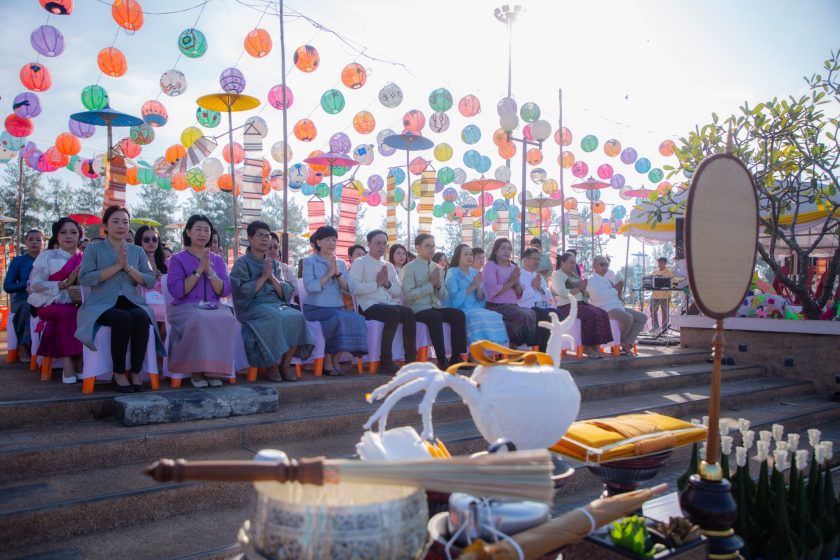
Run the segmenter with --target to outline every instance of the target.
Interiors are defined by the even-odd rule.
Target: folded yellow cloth
[[[550,449],[554,452],[584,461],[599,463],[657,453],[691,443],[704,440],[706,436],[706,428],[677,419],[659,414],[646,414],[625,415],[609,418],[601,418],[575,422],[561,439]]]

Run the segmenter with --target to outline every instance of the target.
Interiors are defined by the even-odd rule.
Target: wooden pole
[[[713,356],[713,365],[709,403],[709,416],[707,434],[707,445],[705,462],[709,465],[713,465],[717,463],[719,440],[719,426],[721,390],[721,362],[725,340],[723,328],[723,318],[717,318],[715,325],[715,331],[712,342]]]
[[[289,245],[288,222],[289,207],[288,206],[288,158],[285,157],[288,144],[288,131],[287,108],[285,100],[286,84],[286,70],[285,47],[284,24],[283,10],[284,6],[284,0],[279,0],[280,40],[281,62],[281,85],[283,86],[284,98],[284,102],[282,110],[282,127],[284,147],[283,160],[283,217],[281,242],[282,260],[285,264],[289,264]]]
[[[19,247],[21,240],[22,216],[23,192],[24,164],[22,156],[19,156],[19,181],[17,215],[17,221],[15,237],[13,244],[14,249],[14,253],[16,256],[20,254]]]

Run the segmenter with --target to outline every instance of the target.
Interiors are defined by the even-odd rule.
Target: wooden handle
[[[290,463],[258,461],[194,461],[162,459],[145,468],[143,472],[158,482],[181,482],[187,480],[206,480],[231,482],[256,481],[298,482],[304,484],[324,485],[324,457],[290,460]]]

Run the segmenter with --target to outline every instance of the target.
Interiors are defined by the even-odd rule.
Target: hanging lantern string
[[[205,0],[195,5],[187,8],[176,10],[160,12],[152,12],[145,10],[140,11],[145,15],[170,15],[184,13],[198,8],[202,8],[213,0]],[[113,2],[112,0],[108,1],[104,0],[96,0],[98,3],[111,7]]]
[[[121,27],[117,26],[117,30],[116,30],[114,38],[111,43],[110,47],[113,48],[119,35],[119,30],[120,32]],[[100,72],[95,83],[97,85],[98,85],[103,75],[103,73],[100,69]]]
[[[265,16],[271,4],[267,3],[258,20],[256,24],[253,29],[257,29],[259,26],[262,20]],[[237,67],[240,62],[246,51],[245,51],[244,46],[238,57],[232,67]]]
[[[201,6],[197,17],[192,26],[193,30],[197,27],[198,23],[209,0],[208,2],[204,2]],[[179,50],[178,55],[174,64],[172,65],[172,69],[177,69],[177,66],[184,54]],[[154,100],[159,100],[159,99],[163,92],[159,90]]]
[[[45,23],[45,25],[48,25],[51,17],[52,13],[48,11]],[[36,57],[35,64],[39,64],[41,56],[40,52],[36,51],[37,55]]]

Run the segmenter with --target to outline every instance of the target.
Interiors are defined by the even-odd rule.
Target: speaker
[[[675,259],[685,259],[684,236],[684,218],[675,218]]]

